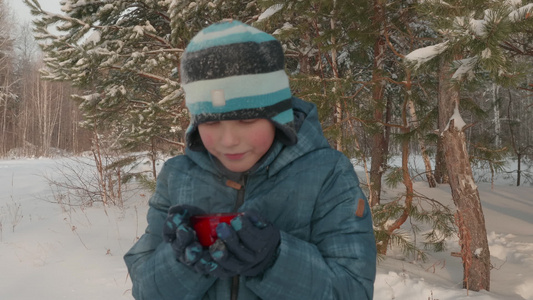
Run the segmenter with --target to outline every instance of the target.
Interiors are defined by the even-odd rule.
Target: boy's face
[[[247,120],[232,120],[202,123],[198,125],[199,134],[206,149],[213,155],[229,170],[235,172],[245,172],[255,165],[259,160],[269,149],[273,142],[275,134],[275,127],[268,119],[249,119]]]

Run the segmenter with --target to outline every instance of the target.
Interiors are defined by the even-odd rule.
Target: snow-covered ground
[[[124,208],[84,207],[58,204],[58,194],[53,192],[43,174],[53,176],[61,159],[17,159],[0,161],[0,299],[11,300],[40,299],[44,300],[69,299],[86,300],[103,299],[131,299],[131,285],[122,257],[142,233],[146,225],[145,217],[149,195],[138,192],[126,202]],[[490,292],[467,292],[462,289],[462,267],[460,258],[451,256],[450,252],[459,250],[456,239],[449,241],[449,250],[441,253],[429,253],[429,260],[425,262],[404,258],[392,250],[387,258],[379,263],[375,289],[375,299],[413,300],[500,299],[533,299],[533,187],[514,187],[499,181],[492,190],[490,184],[478,183],[486,220],[493,268]],[[434,189],[426,188],[423,182],[416,182],[416,190],[426,196],[446,202],[450,202],[449,188],[444,185]]]

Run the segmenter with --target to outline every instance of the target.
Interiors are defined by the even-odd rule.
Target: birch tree
[[[12,60],[13,46],[13,41],[9,29],[11,26],[6,6],[3,0],[0,0],[0,155],[6,153],[13,141],[13,135],[12,118],[10,118],[10,108],[15,99],[15,95],[11,92],[13,81],[13,64]]]

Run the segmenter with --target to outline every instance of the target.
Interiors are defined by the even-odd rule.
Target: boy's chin
[[[250,167],[242,166],[244,167],[238,166],[231,166],[225,165],[226,168],[231,171],[236,173],[240,173],[248,171],[250,168],[251,170],[251,165]]]
[[[225,161],[227,162],[223,162],[223,165],[230,171],[238,173],[243,172],[245,172],[252,168],[254,164],[247,162],[244,161],[240,162],[229,162]]]

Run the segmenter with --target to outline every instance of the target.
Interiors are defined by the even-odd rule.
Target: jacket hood
[[[315,105],[295,97],[291,98],[294,114],[294,120],[298,141],[295,145],[286,146],[276,139],[266,157],[260,161],[261,165],[256,167],[254,172],[259,171],[269,166],[268,171],[270,176],[275,174],[284,167],[300,157],[315,150],[330,147],[328,142],[324,136],[322,130],[318,117],[318,112]],[[185,153],[190,159],[203,169],[216,174],[221,173],[207,151],[194,151],[187,147]]]

